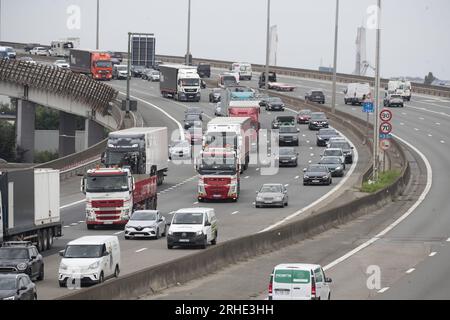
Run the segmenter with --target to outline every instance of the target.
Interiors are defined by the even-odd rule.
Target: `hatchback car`
[[[288,205],[288,196],[286,187],[282,184],[264,184],[258,192],[257,190],[257,194],[255,202],[255,208],[266,207],[270,207],[277,206],[282,208]]]
[[[308,168],[304,169],[303,185],[310,185],[314,184],[319,185],[331,185],[332,183],[332,177],[331,173],[327,167],[323,165],[309,165]]]
[[[135,238],[139,238],[152,237],[158,239],[166,235],[166,219],[159,211],[155,210],[140,210],[134,212],[125,227],[125,239]]]
[[[323,157],[319,162],[320,165],[323,165],[327,167],[331,173],[333,177],[343,177],[345,173],[344,168],[345,170],[345,165],[339,157]]]
[[[325,96],[322,90],[309,90],[305,95],[305,101],[315,102],[321,104],[325,104]]]
[[[36,248],[31,242],[18,241],[16,242],[4,242],[0,248],[0,273],[24,273],[34,280],[44,280],[44,263],[43,258]]]
[[[0,300],[37,300],[37,293],[36,286],[31,280],[28,275],[21,273],[17,274],[0,274]]]

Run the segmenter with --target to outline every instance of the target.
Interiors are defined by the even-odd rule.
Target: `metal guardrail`
[[[118,92],[111,87],[80,74],[74,73],[69,70],[62,69],[51,65],[33,64],[23,61],[19,61],[2,59],[0,62],[0,81],[12,83],[30,88],[41,89],[63,96],[69,97],[75,101],[79,101],[88,105],[95,111],[106,115],[110,102],[117,98]]]

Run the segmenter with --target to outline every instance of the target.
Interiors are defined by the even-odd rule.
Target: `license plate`
[[[213,195],[214,198],[220,198],[223,196],[219,195]]]
[[[268,204],[272,204],[274,202],[272,201],[265,201],[264,203]]]
[[[286,160],[282,160],[282,163],[288,163],[290,161]]]
[[[321,181],[317,180],[313,180],[312,182],[315,183],[319,183]]]
[[[180,239],[179,242],[188,242],[191,240],[187,239]]]
[[[289,295],[290,291],[291,290],[275,290],[275,293],[279,295]]]
[[[109,225],[113,224],[113,222],[104,222],[104,224]]]

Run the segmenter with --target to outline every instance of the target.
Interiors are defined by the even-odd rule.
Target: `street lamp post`
[[[377,26],[376,33],[376,55],[375,78],[375,106],[374,127],[373,160],[373,180],[377,181],[379,177],[379,166],[378,168],[379,160],[379,112],[379,102],[380,80],[380,48],[381,32],[380,28],[381,20],[381,0],[378,0]]]
[[[339,0],[336,0],[336,9],[335,30],[335,34],[334,55],[333,73],[332,94],[332,113],[335,114],[336,108],[336,91],[337,71],[337,60],[338,40],[338,32],[339,12]]]
[[[269,66],[270,46],[270,0],[267,0],[267,30],[266,49],[266,56],[265,75],[265,89],[266,93],[268,93],[269,85],[268,86],[269,76]]]
[[[96,30],[96,50],[99,50],[99,0],[97,0],[97,13]]]
[[[189,0],[188,3],[188,19],[187,38],[187,47],[185,63],[186,65],[190,65],[190,37],[191,19],[191,0]]]

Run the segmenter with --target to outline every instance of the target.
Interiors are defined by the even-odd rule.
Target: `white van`
[[[281,264],[275,267],[270,277],[269,292],[268,300],[329,300],[331,297],[331,291],[329,285],[332,281],[330,278],[326,278],[323,270],[320,265],[306,264]]]
[[[213,246],[217,243],[218,233],[217,221],[214,209],[210,208],[189,208],[185,209],[181,209],[175,212],[170,225],[167,236],[167,245],[168,249],[172,249],[175,246],[199,246],[204,249],[210,242]]]
[[[230,71],[237,72],[239,75],[239,80],[251,80],[252,78],[252,67],[250,63],[233,63],[230,68]]]
[[[60,263],[59,270],[59,284],[61,287],[68,286],[74,286],[86,284],[95,284],[102,283],[105,279],[119,276],[120,271],[121,259],[119,241],[117,236],[86,236],[69,242],[64,250],[60,251],[60,254],[63,258]]]
[[[370,86],[368,83],[361,84],[363,83],[350,83],[344,91],[345,96],[344,99],[345,105],[350,104],[354,105],[359,104],[357,105],[362,105],[366,98],[367,98],[371,95],[371,91]]]

